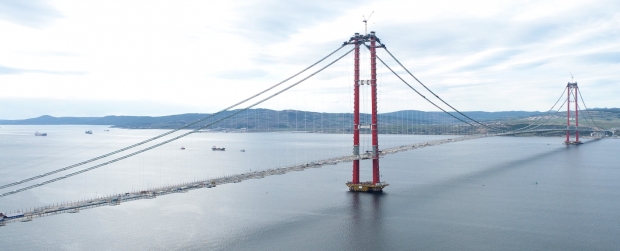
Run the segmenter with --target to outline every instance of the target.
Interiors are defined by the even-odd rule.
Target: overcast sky
[[[620,1],[338,1],[334,0],[292,1],[36,1],[0,0],[0,119],[23,119],[42,115],[63,116],[146,115],[156,116],[183,113],[208,113],[224,108],[288,77],[336,49],[355,32],[365,33],[361,16],[374,12],[368,23],[388,49],[418,78],[456,108],[466,111],[498,111],[511,110],[546,111],[558,99],[572,72],[589,107],[619,107],[620,51]],[[328,112],[346,112],[351,110],[352,55],[348,55],[332,67],[262,106],[275,109],[303,109]],[[408,109],[434,110],[380,66],[380,112]],[[380,49],[378,55],[394,68],[399,67]],[[363,50],[362,74],[368,74],[367,52]],[[345,47],[335,55],[340,56],[351,48]],[[408,82],[414,83],[410,77],[403,75]]]

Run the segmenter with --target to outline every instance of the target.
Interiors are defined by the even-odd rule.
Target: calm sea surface
[[[586,138],[584,145],[565,147],[562,138],[492,137],[423,148],[386,156],[380,160],[382,179],[390,184],[383,194],[349,193],[344,183],[350,180],[351,162],[229,184],[159,197],[153,200],[142,200],[85,210],[75,214],[62,214],[35,219],[28,223],[16,222],[0,227],[0,250],[620,250],[620,140],[610,139],[594,141]],[[0,199],[0,212],[6,213],[20,209],[141,189],[175,183],[313,161],[319,159],[351,154],[351,135],[289,133],[199,133],[161,147],[156,150],[58,182]],[[0,186],[77,163],[160,134],[164,130],[126,130],[96,126],[0,126]],[[381,135],[379,144],[383,148],[449,137]],[[370,162],[362,161],[362,180],[370,179]],[[370,150],[368,136],[362,138],[363,151]],[[34,131],[47,132],[48,137],[34,137]],[[226,148],[225,152],[210,151],[213,145]],[[102,162],[94,162],[72,170],[77,171]],[[94,135],[85,135],[85,130],[92,130]],[[56,177],[52,175],[32,184]],[[22,186],[0,190],[6,192]]]

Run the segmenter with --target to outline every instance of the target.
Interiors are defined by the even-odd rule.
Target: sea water
[[[597,140],[583,139],[584,145],[564,146],[560,137],[491,137],[422,148],[385,156],[380,159],[382,180],[390,184],[382,194],[350,193],[344,183],[351,179],[351,162],[229,184],[163,196],[150,200],[142,200],[84,210],[76,214],[60,214],[24,222],[10,223],[0,228],[0,249],[5,250],[613,250],[620,247],[620,182],[620,140],[610,139]],[[0,213],[67,201],[140,190],[151,187],[270,168],[351,154],[351,135],[298,133],[200,133],[116,163],[73,177],[24,192],[0,198]],[[77,163],[130,145],[161,133],[166,130],[128,130],[95,126],[1,126],[0,131],[0,186]],[[388,147],[454,136],[380,135],[380,147]],[[362,180],[370,179],[370,162],[362,161]],[[362,136],[362,151],[369,150],[369,137]],[[95,161],[71,170],[75,171],[103,162]],[[214,145],[227,148],[224,152],[210,151]],[[36,130],[49,133],[47,137],[33,136]],[[147,143],[134,149],[141,149],[152,144]],[[85,130],[93,130],[93,135],[84,134]],[[5,193],[21,186],[1,190]]]

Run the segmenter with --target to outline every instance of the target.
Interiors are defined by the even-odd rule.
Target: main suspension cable
[[[536,126],[532,128],[528,129],[528,131],[531,131],[547,123],[551,118],[551,116],[549,116],[545,122],[541,123]],[[567,100],[565,100],[561,106],[557,109],[555,113],[557,114],[563,107],[567,102]]]
[[[547,117],[547,116],[554,108],[562,98],[563,97],[565,93],[564,89],[561,94],[561,95],[555,103],[547,112],[544,116]],[[526,129],[529,127],[536,125],[536,123],[534,123],[519,129],[514,130],[517,131],[521,131]],[[548,120],[542,123],[539,123],[539,125],[533,128],[536,128],[543,124],[548,122],[549,120],[550,119],[546,119]],[[563,103],[561,107],[563,107],[564,104]],[[563,102],[566,103],[566,102],[567,101]],[[529,130],[531,130],[530,128]]]
[[[433,105],[437,108],[439,109],[456,119],[471,126],[475,126],[468,122],[461,119],[453,115],[446,111],[445,110],[434,103],[419,92],[409,84],[401,77],[391,68],[378,56],[375,57],[387,68],[397,77],[420,96]]]
[[[196,132],[207,127],[218,123],[226,119],[236,115],[264,102],[284,92],[301,83],[332,65],[350,53],[355,48],[353,48],[332,62],[297,82],[265,98],[243,109],[241,109],[229,115],[203,126],[178,136],[143,149],[121,157],[96,165],[92,167],[75,172],[50,180],[6,193],[0,194],[0,198],[3,197],[28,190],[61,180],[107,165],[133,156],[142,153],[184,137]]]
[[[590,113],[589,112],[589,111],[584,100],[583,101],[583,96],[578,88],[577,89],[578,93],[579,91],[580,99],[581,99],[583,104],[584,104],[584,108],[586,108],[586,112],[590,118],[590,119],[594,125],[598,130],[602,130],[601,129],[594,121]]]
[[[488,128],[491,128],[497,130],[502,130],[494,127],[490,127],[477,121],[473,119],[456,109],[437,95],[425,85],[406,68],[404,66],[384,45],[383,47],[385,50],[402,68],[421,85],[428,91],[445,104],[461,115],[475,122],[476,123]],[[552,111],[555,106],[559,101],[564,94],[562,91],[562,95],[560,97],[547,113],[545,116],[550,112]],[[512,130],[515,131],[521,131],[526,129],[529,127],[533,126],[535,124],[531,124],[522,128]],[[549,122],[549,118],[548,120],[543,123]],[[536,128],[540,126],[540,125],[537,126],[533,128]]]
[[[384,46],[383,47],[383,48],[400,66],[412,77],[421,85],[438,99],[442,102],[461,115],[474,122],[487,128],[497,130],[502,130],[497,128],[496,128],[488,126],[469,117],[453,107],[442,99],[436,94],[432,91],[417,78],[406,68],[404,66],[398,59],[396,59],[394,55]]]
[[[61,172],[89,163],[105,158],[110,156],[136,147],[171,134],[183,129],[187,128],[211,118],[229,110],[277,87],[313,67],[331,56],[344,47],[347,44],[344,44],[323,58],[306,68],[284,80],[260,92],[237,103],[217,112],[183,126],[162,134],[140,142],[118,150],[72,165],[29,178],[16,182],[0,186],[0,189],[3,189],[41,178]]]

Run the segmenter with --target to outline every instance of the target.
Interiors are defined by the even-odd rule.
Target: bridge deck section
[[[63,213],[77,213],[82,210],[104,206],[114,206],[131,201],[145,199],[153,199],[160,196],[176,193],[188,192],[190,190],[204,188],[212,188],[221,185],[231,183],[238,183],[250,179],[259,179],[274,175],[280,175],[294,171],[302,171],[309,168],[318,168],[327,165],[334,165],[345,162],[350,162],[356,159],[370,159],[370,154],[363,154],[359,156],[353,156],[353,155],[327,159],[277,168],[272,168],[260,171],[254,171],[240,174],[228,175],[212,179],[208,179],[152,188],[140,191],[117,194],[94,198],[38,207],[30,210],[18,210],[18,215],[13,218],[6,218],[0,221],[0,227],[12,222],[28,222],[35,218],[48,216]],[[380,153],[381,156],[420,148],[485,137],[494,136],[490,135],[471,135],[439,140],[430,141],[384,149]]]

